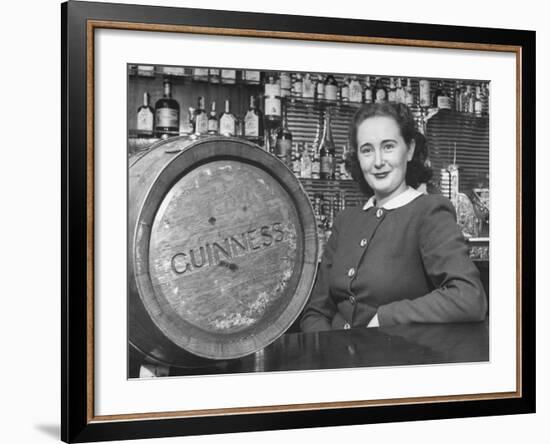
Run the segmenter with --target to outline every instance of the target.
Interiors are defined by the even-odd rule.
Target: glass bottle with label
[[[403,87],[402,80],[399,76],[397,79],[396,88],[396,102],[399,103],[405,103],[405,90]]]
[[[315,85],[316,87],[316,100],[320,102],[324,100],[325,94],[324,80],[321,74],[319,74],[316,79]]]
[[[482,115],[487,116],[489,113],[489,83],[486,82],[482,84]]]
[[[444,86],[442,81],[439,81],[435,94],[434,93],[433,107],[446,110],[451,109],[451,101],[445,90]]]
[[[472,89],[471,85],[467,85],[466,88],[466,92],[465,96],[466,96],[465,112],[471,113],[473,114],[475,110],[475,93]]]
[[[387,101],[388,99],[388,94],[386,89],[383,83],[381,78],[377,78],[376,81],[374,91],[374,99],[376,103],[382,103]]]
[[[373,89],[370,80],[370,76],[366,76],[365,79],[364,90],[363,94],[365,103],[373,103],[373,96],[374,98]]]
[[[405,90],[405,104],[409,106],[413,106],[414,104],[414,97],[413,90],[410,77],[409,79],[408,77],[407,80]]]
[[[460,81],[456,81],[455,83],[454,96],[454,110],[458,112],[461,112],[463,108],[462,100],[463,98],[462,90],[462,86]]]
[[[303,77],[302,82],[302,98],[308,100],[313,100],[315,95],[315,86],[310,74],[306,73]]]
[[[429,80],[423,79],[419,81],[419,105],[424,108],[428,108],[429,107],[431,103],[431,99],[430,84]]]
[[[349,102],[350,100],[350,79],[346,77],[340,86],[340,100],[343,102]]]
[[[166,138],[178,134],[179,129],[180,109],[178,102],[171,97],[171,83],[169,79],[164,79],[164,96],[158,100],[155,105],[155,131],[158,137]]]
[[[210,69],[209,70],[209,82],[213,84],[219,84],[220,82],[220,71],[221,70],[212,68]]]
[[[338,83],[335,78],[332,74],[328,74],[326,78],[324,83],[325,95],[325,100],[332,101],[336,101],[338,97]]]
[[[249,139],[263,146],[264,131],[263,124],[263,117],[261,112],[257,109],[254,96],[250,96],[250,106],[244,118],[244,136]]]
[[[396,102],[396,88],[395,81],[393,77],[391,77],[390,80],[388,92],[388,101],[394,103]]]
[[[275,78],[274,74],[270,74],[268,78],[268,82],[264,86],[264,104],[265,120],[272,122],[277,122],[281,120],[281,101],[280,84],[279,80]]]
[[[479,84],[477,85],[476,86],[475,93],[474,112],[476,116],[480,117],[482,114],[482,98],[481,85]]]
[[[220,125],[220,134],[227,136],[236,136],[236,120],[235,116],[231,113],[230,108],[230,101],[225,99],[225,109],[220,118],[219,127]]]
[[[235,84],[236,82],[236,70],[226,69],[222,69],[221,72],[221,83],[224,84]]]
[[[341,159],[339,163],[340,177],[341,180],[347,180],[351,179],[351,177],[347,169],[346,168],[346,161],[350,154],[349,151],[348,146],[346,143],[343,147],[342,152]]]
[[[323,132],[319,146],[320,166],[320,178],[322,179],[329,180],[334,179],[335,155],[335,147],[332,134],[330,108],[325,111],[323,130]]]
[[[292,84],[292,90],[291,94],[293,98],[297,98],[301,99],[302,97],[303,85],[302,79],[302,75],[299,73],[295,73],[293,77]]]
[[[182,126],[182,133],[186,135],[190,135],[194,133],[194,114],[195,108],[191,107],[189,107],[187,113],[187,119],[181,119],[184,120]]]
[[[275,147],[275,153],[276,157],[284,163],[290,168],[292,167],[292,134],[288,128],[287,113],[285,108],[285,112],[283,114],[283,123],[277,132]]]
[[[349,101],[353,103],[359,103],[363,102],[363,88],[358,78],[354,74],[351,78],[349,82]]]
[[[302,152],[300,170],[301,168],[300,176],[301,178],[310,179],[312,178],[312,163],[311,156],[309,148],[309,144],[305,143],[303,147],[303,151]]]
[[[207,128],[207,132],[211,135],[215,135],[219,133],[219,124],[218,117],[216,113],[216,102],[212,100],[211,106],[211,110],[208,117]]]
[[[154,112],[153,108],[149,104],[149,95],[146,91],[143,96],[143,104],[138,108],[137,113],[137,117],[136,128],[138,137],[152,137],[154,129]]]
[[[208,131],[208,116],[205,110],[205,100],[203,96],[199,96],[198,101],[198,106],[195,112],[194,120],[195,122],[195,134],[200,135],[205,135]]]
[[[282,98],[291,96],[292,84],[291,77],[290,73],[286,72],[281,72],[279,77],[280,81],[280,94]]]

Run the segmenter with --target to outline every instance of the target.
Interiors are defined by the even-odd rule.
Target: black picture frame
[[[69,1],[61,5],[62,40],[62,127],[62,218],[62,330],[61,439],[66,442],[84,442],[299,428],[529,413],[535,412],[535,152],[535,31],[529,31],[313,17]],[[131,29],[139,24],[169,27],[187,26],[260,33],[266,36],[302,34],[324,36],[329,40],[367,37],[380,44],[413,45],[453,48],[473,46],[489,49],[506,46],[517,54],[518,100],[517,107],[518,133],[517,139],[518,189],[517,241],[518,301],[518,391],[475,399],[409,403],[389,402],[384,405],[342,406],[319,409],[301,409],[299,405],[277,410],[250,411],[246,409],[227,415],[218,413],[198,416],[145,414],[139,417],[96,417],[93,413],[93,329],[93,186],[93,133],[90,128],[93,112],[89,79],[93,76],[93,51],[89,46],[94,30],[107,24],[122,24],[122,29]],[[530,118],[521,118],[527,112]]]

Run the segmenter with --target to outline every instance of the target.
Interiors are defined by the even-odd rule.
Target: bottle
[[[218,117],[216,113],[216,102],[212,101],[211,105],[211,109],[210,113],[208,117],[207,126],[207,130],[208,134],[215,135],[219,133],[219,124]]]
[[[341,180],[348,180],[351,178],[349,173],[346,168],[346,161],[350,154],[349,153],[349,149],[347,144],[344,144],[342,150],[341,159],[339,163],[340,177]]]
[[[388,96],[387,91],[382,82],[381,78],[377,78],[375,85],[374,92],[374,98],[376,103],[380,103],[385,102],[388,100]]]
[[[413,106],[414,104],[414,96],[410,78],[407,78],[407,81],[405,89],[405,104],[408,106]]]
[[[153,108],[149,104],[149,95],[146,91],[143,96],[143,104],[138,108],[137,113],[137,120],[136,125],[137,133],[138,137],[152,137],[154,129],[154,112]]]
[[[444,86],[442,81],[439,81],[435,94],[434,93],[433,107],[441,109],[450,110],[451,108],[451,102],[450,98],[445,91]]]
[[[203,96],[198,97],[198,106],[195,112],[194,118],[195,126],[195,134],[200,135],[205,135],[208,131],[208,116],[205,110],[205,100]]]
[[[481,85],[477,84],[479,85],[476,86],[475,93],[474,112],[477,117],[480,117],[482,114],[482,100]]]
[[[367,103],[373,103],[373,96],[374,98],[373,89],[370,80],[370,76],[366,76],[365,80],[363,96],[364,96],[364,102]]]
[[[264,132],[263,125],[263,120],[261,112],[256,108],[255,100],[254,96],[250,96],[250,106],[244,118],[244,136],[252,140],[261,145],[263,145]]]
[[[430,106],[431,101],[430,88],[430,84],[429,80],[423,79],[419,81],[419,105],[424,108],[426,108]]]
[[[286,109],[283,115],[283,123],[277,132],[276,140],[275,145],[275,153],[276,157],[284,163],[290,168],[292,167],[292,134],[288,127],[287,114]]]
[[[280,94],[282,98],[291,96],[292,85],[290,73],[286,72],[281,72],[280,75]]]
[[[463,96],[461,82],[456,80],[455,84],[454,97],[455,98],[454,103],[454,110],[457,112],[462,112],[463,106],[462,102]]]
[[[349,78],[345,78],[343,82],[340,86],[340,100],[343,102],[349,102],[350,100],[350,87],[349,82],[350,82]]]
[[[192,77],[194,81],[198,81],[207,82],[208,80],[208,69],[206,68],[193,68],[193,73]]]
[[[281,111],[280,82],[274,77],[276,75],[270,74],[268,78],[268,82],[265,83],[264,88],[264,103],[265,119],[268,121],[273,122],[273,121],[277,122],[281,120]]]
[[[489,84],[490,83],[486,82],[482,84],[482,115],[487,116],[489,113]]]
[[[306,73],[303,77],[302,84],[302,98],[305,99],[309,100],[313,100],[315,96],[315,86],[310,74]]]
[[[338,84],[336,80],[332,74],[328,74],[326,78],[324,83],[325,95],[325,100],[331,101],[335,101],[337,100],[338,92]]]
[[[320,179],[331,180],[335,177],[334,171],[335,163],[335,147],[332,135],[331,124],[330,107],[325,112],[323,130],[323,134],[319,145],[320,167]]]
[[[254,85],[259,85],[261,81],[261,75],[260,71],[249,70],[245,70],[244,72],[243,70],[243,82],[247,84]]]
[[[158,137],[166,138],[177,134],[179,130],[180,108],[178,102],[171,97],[171,83],[169,79],[164,79],[164,96],[155,103],[155,131]]]
[[[395,103],[396,101],[396,88],[395,81],[393,77],[391,77],[390,80],[388,94],[388,101],[392,103]]]
[[[221,72],[221,83],[224,84],[235,84],[236,82],[236,70],[226,69],[222,69]]]
[[[314,179],[320,179],[320,160],[319,147],[316,143],[313,146],[313,152],[311,158],[311,178]]]
[[[225,99],[225,109],[220,118],[219,123],[220,131],[219,131],[221,135],[230,136],[237,136],[237,130],[236,128],[237,124],[235,116],[230,112],[230,101]]]
[[[476,99],[474,90],[473,92],[471,86],[472,85],[467,85],[466,90],[466,94],[467,100],[466,104],[465,111],[472,114],[475,112],[475,99]]]
[[[397,79],[396,92],[396,102],[399,103],[405,103],[405,90],[402,84],[402,80],[399,76]]]
[[[319,74],[316,79],[316,100],[320,102],[324,100],[325,95],[325,91],[324,82],[322,75]]]
[[[189,107],[187,113],[187,119],[183,122],[182,129],[182,133],[186,135],[190,135],[194,133],[194,113],[195,109],[193,107]]]
[[[300,178],[311,179],[312,177],[312,161],[308,143],[304,145],[302,153],[301,162],[300,169],[301,167]]]
[[[215,84],[219,84],[220,82],[220,70],[218,69],[209,69],[209,79],[210,83]]]
[[[291,94],[293,98],[297,98],[301,99],[302,97],[302,85],[303,85],[302,81],[302,77],[300,73],[296,73],[293,77],[292,86],[292,90]]]
[[[303,144],[299,142],[295,142],[292,147],[292,156],[291,154],[292,163],[291,168],[296,177],[301,178],[301,168],[302,158]]]
[[[353,103],[359,103],[363,102],[363,89],[361,83],[358,79],[354,74],[349,81],[349,101]]]

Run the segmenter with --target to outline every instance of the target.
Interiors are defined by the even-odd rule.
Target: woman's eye
[[[387,144],[382,147],[386,150],[392,150],[394,147],[394,145],[392,144]]]
[[[373,152],[373,148],[368,146],[364,146],[360,147],[360,152],[363,154],[369,154]]]

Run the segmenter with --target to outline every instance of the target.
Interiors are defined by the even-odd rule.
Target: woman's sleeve
[[[330,330],[332,320],[337,311],[337,309],[330,295],[330,289],[329,276],[333,263],[333,258],[336,250],[342,217],[342,213],[339,213],[336,217],[332,228],[332,232],[326,245],[318,271],[314,286],[308,302],[303,312],[300,324],[301,330],[305,332],[320,331]]]
[[[485,318],[487,310],[487,300],[479,276],[479,271],[469,257],[467,245],[457,225],[454,208],[448,199],[440,196],[434,196],[434,201],[424,214],[419,229],[419,243],[421,255],[426,274],[435,289],[431,292],[413,300],[404,299],[379,307],[378,316],[381,326],[414,322],[423,323],[434,323],[480,321]]]

